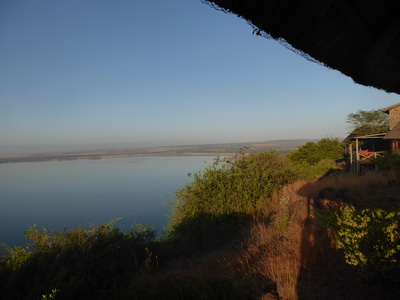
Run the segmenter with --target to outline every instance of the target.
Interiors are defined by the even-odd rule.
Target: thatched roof
[[[391,129],[383,138],[386,139],[400,139],[400,123],[399,123]]]
[[[396,0],[379,1],[375,0],[300,0],[296,1],[290,0],[201,0],[213,6],[236,14],[245,19],[254,26],[254,33],[276,39],[290,48],[301,53],[308,59],[317,61],[330,68],[338,70],[349,76],[357,83],[400,94],[400,11]]]

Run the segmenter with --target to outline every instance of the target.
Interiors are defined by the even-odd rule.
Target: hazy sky
[[[217,11],[197,0],[122,0],[118,1],[104,0],[1,0],[0,5],[0,152],[31,150],[23,145],[36,144],[42,150],[50,149],[46,145],[58,144],[67,149],[73,145],[110,144],[133,146],[239,142],[305,138],[345,137],[348,130],[345,120],[347,115],[360,109],[365,110],[384,108],[400,101],[399,96],[359,85],[340,73],[310,62],[273,41],[252,34],[252,27],[238,17]]]

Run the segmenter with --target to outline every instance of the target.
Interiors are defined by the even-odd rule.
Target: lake
[[[110,158],[98,160],[53,161],[39,162],[0,164],[0,242],[6,242],[9,246],[20,245],[25,245],[26,241],[22,233],[31,226],[35,224],[39,229],[43,227],[53,230],[62,230],[65,226],[69,229],[81,226],[87,227],[92,224],[97,225],[104,224],[117,218],[122,218],[115,226],[128,231],[132,224],[154,225],[161,232],[168,222],[168,209],[165,205],[173,201],[175,192],[189,180],[187,174],[201,170],[211,163],[214,157],[206,156],[149,156],[143,157]]]

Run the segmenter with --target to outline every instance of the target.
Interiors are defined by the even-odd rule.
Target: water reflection
[[[193,172],[203,169],[207,164],[212,162],[213,157],[194,156],[178,157],[143,157],[113,158],[98,160],[57,161],[43,162],[3,164],[0,167],[0,242],[5,242],[9,245],[23,245],[25,242],[22,232],[34,224],[51,229],[60,230],[64,227],[73,228],[81,225],[86,227],[90,224],[103,224],[120,217],[124,218],[116,224],[122,229],[130,229],[131,224],[135,223],[150,224],[161,229],[167,225],[167,209],[163,203],[168,203],[173,200],[174,193],[185,184],[189,172]]]

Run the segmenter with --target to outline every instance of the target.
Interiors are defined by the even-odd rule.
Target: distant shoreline
[[[0,154],[0,164],[5,163],[37,162],[52,161],[83,160],[81,159],[94,160],[106,158],[123,157],[154,156],[233,156],[240,151],[251,152],[258,152],[271,150],[275,150],[281,153],[288,153],[293,151],[307,142],[313,140],[307,139],[300,140],[280,140],[252,143],[239,143],[223,144],[201,145],[176,146],[160,147],[134,148],[123,148],[95,150],[71,151],[62,151],[42,153],[8,154]]]
[[[110,158],[127,157],[141,157],[170,156],[233,156],[237,153],[187,153],[173,154],[151,153],[146,154],[135,154],[113,155],[86,156],[66,157],[33,157],[29,156],[15,157],[10,157],[6,158],[0,157],[0,164],[11,163],[39,162],[54,161],[59,161],[82,160],[97,160]]]

